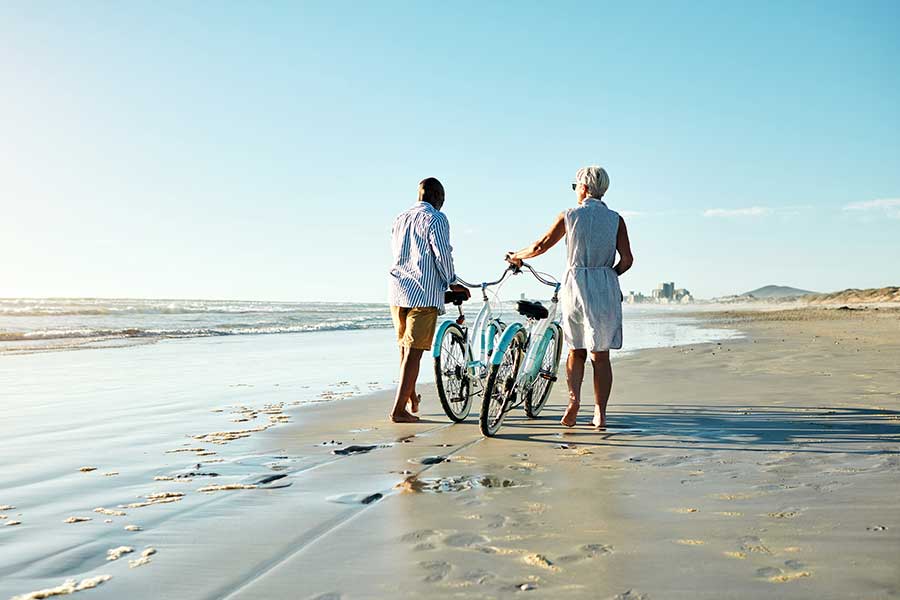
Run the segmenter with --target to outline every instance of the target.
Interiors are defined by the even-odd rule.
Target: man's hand
[[[505,260],[517,268],[521,268],[523,262],[522,259],[515,257],[515,252],[510,251],[505,255]]]
[[[463,285],[457,284],[450,285],[450,290],[456,292],[460,292],[465,294],[467,300],[471,298],[471,293],[469,289]]]

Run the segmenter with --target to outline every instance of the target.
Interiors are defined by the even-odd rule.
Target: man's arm
[[[432,220],[428,233],[430,246],[433,252],[438,270],[448,286],[452,284],[456,281],[456,276],[452,256],[452,249],[449,242],[449,223],[445,216],[441,215]]]
[[[630,241],[624,219],[620,215],[617,236],[616,248],[619,254],[619,260],[614,269],[618,275],[621,275],[631,268],[634,260],[630,245]]]

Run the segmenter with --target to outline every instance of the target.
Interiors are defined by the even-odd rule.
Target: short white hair
[[[608,188],[610,180],[608,174],[605,169],[599,166],[587,166],[579,169],[576,174],[576,183],[585,184],[591,197],[600,198],[604,195]]]

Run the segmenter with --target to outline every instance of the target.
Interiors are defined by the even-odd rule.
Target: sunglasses
[[[577,189],[578,183],[572,183],[571,186],[573,191],[575,191]]]

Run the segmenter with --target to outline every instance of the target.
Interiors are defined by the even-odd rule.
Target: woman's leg
[[[586,349],[574,349],[569,352],[567,360],[567,380],[569,392],[569,403],[561,422],[564,426],[571,427],[575,425],[580,403],[581,388],[584,375],[584,371],[587,354]]]
[[[595,413],[592,421],[595,427],[601,428],[606,426],[606,420],[607,406],[612,386],[613,376],[610,362],[609,351],[591,352],[594,379]]]

